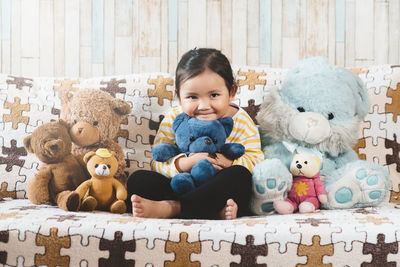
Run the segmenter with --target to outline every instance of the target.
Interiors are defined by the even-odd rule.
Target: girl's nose
[[[208,100],[200,100],[199,103],[199,107],[197,108],[201,109],[205,109],[210,107],[209,102]]]

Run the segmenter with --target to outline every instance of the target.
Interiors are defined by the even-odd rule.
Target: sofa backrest
[[[151,155],[151,146],[160,122],[166,112],[173,106],[177,105],[174,95],[174,77],[166,73],[143,73],[108,77],[102,77],[82,79],[34,77],[17,77],[10,75],[0,74],[0,195],[4,197],[22,198],[26,197],[26,185],[29,179],[34,176],[40,166],[38,159],[32,154],[27,153],[23,145],[23,139],[35,129],[38,125],[58,118],[60,111],[60,102],[58,98],[58,92],[62,87],[74,91],[84,88],[95,88],[106,91],[118,98],[124,99],[131,105],[132,111],[125,122],[121,125],[118,140],[123,149],[127,163],[126,171],[130,173],[139,169],[150,169]],[[400,66],[384,65],[358,69],[353,69],[362,79],[368,88],[371,101],[370,111],[360,129],[360,139],[355,149],[361,159],[372,161],[388,166],[393,184],[392,201],[396,202],[398,195],[400,180],[400,122]],[[242,107],[254,118],[262,101],[270,86],[280,86],[287,70],[258,67],[233,66],[239,86],[235,102]]]

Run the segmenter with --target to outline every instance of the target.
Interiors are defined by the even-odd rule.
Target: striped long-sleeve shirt
[[[241,165],[247,168],[251,171],[256,164],[264,160],[264,155],[261,149],[260,136],[257,128],[250,116],[240,107],[236,114],[232,118],[234,122],[233,130],[228,138],[227,137],[226,143],[237,143],[242,144],[245,148],[245,154],[241,157],[233,161],[232,165]],[[177,107],[172,109],[164,118],[161,123],[154,141],[154,146],[156,145],[165,143],[170,144],[175,144],[175,136],[172,127],[173,122],[176,116],[182,112],[181,108]],[[180,157],[187,155],[183,153],[172,158],[165,162],[152,161],[152,169],[157,172],[162,174],[170,178],[179,173],[175,165],[175,160]]]

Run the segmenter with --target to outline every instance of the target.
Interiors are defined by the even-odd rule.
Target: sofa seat
[[[34,205],[26,199],[26,185],[40,167],[40,163],[34,155],[26,152],[22,140],[39,125],[58,118],[61,108],[57,92],[62,88],[74,92],[83,88],[96,88],[107,92],[130,103],[132,111],[121,125],[118,142],[123,149],[129,174],[138,169],[150,169],[151,147],[160,122],[168,110],[176,104],[173,94],[173,76],[166,73],[141,73],[109,77],[79,78],[19,77],[0,73],[0,200],[0,242],[0,266],[154,266],[361,266],[394,266],[400,263],[399,245],[400,239],[400,199],[400,123],[400,65],[384,65],[353,69],[365,83],[371,100],[371,108],[360,128],[360,140],[354,148],[361,159],[375,162],[387,167],[393,186],[388,198],[389,202],[373,208],[346,210],[324,210],[309,214],[276,215],[245,217],[230,221],[169,219],[165,220],[133,218],[131,214],[116,215],[104,212],[66,212],[51,205]],[[242,107],[254,118],[264,97],[272,86],[281,86],[286,70],[260,67],[234,66],[239,88],[234,102]]]
[[[25,199],[5,199],[0,204],[0,262],[12,266],[31,266],[35,265],[62,266],[156,266],[292,266],[298,265],[317,266],[328,264],[335,266],[387,266],[400,264],[399,245],[400,223],[400,208],[394,204],[388,203],[380,207],[343,210],[323,210],[310,214],[276,215],[244,217],[230,221],[218,220],[149,219],[135,218],[128,214],[119,215],[102,212],[66,212],[51,205],[34,205]]]

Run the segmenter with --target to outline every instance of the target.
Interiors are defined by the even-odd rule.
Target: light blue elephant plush
[[[256,118],[260,126],[263,150],[266,160],[256,165],[253,171],[253,196],[251,207],[255,214],[266,214],[272,211],[274,200],[285,199],[291,187],[292,177],[288,169],[292,155],[293,148],[304,147],[319,151],[323,157],[323,163],[321,173],[324,185],[327,191],[328,201],[323,207],[329,209],[341,209],[362,207],[379,205],[387,196],[391,185],[387,168],[374,163],[359,160],[352,148],[357,141],[360,123],[368,112],[370,104],[368,98],[367,90],[359,77],[345,68],[330,65],[325,58],[313,57],[301,61],[289,70],[282,85],[281,89],[272,88],[265,97]]]

